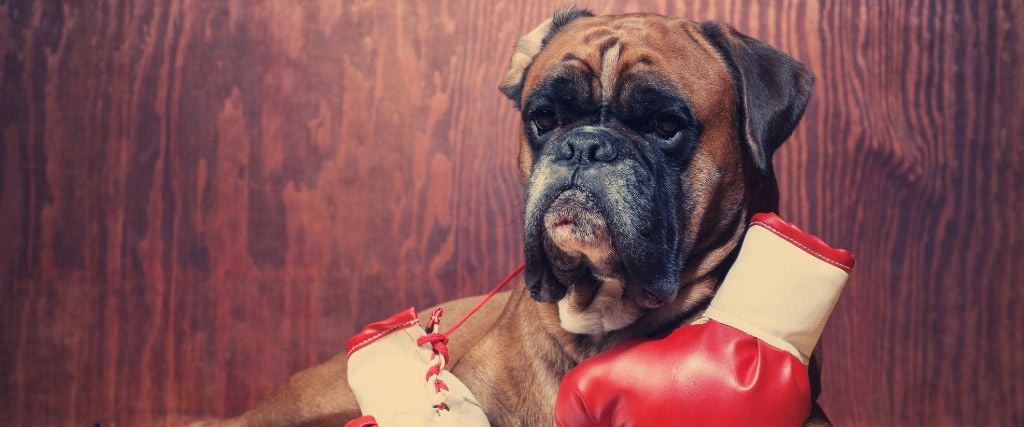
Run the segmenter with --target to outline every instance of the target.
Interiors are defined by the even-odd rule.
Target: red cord
[[[422,347],[425,343],[430,343],[433,353],[431,357],[432,362],[438,354],[442,358],[429,367],[426,373],[426,382],[434,377],[434,384],[435,392],[449,391],[448,385],[439,378],[444,364],[449,360],[449,354],[446,346],[449,336],[485,304],[515,277],[525,269],[525,264],[523,264],[506,278],[481,300],[478,304],[465,314],[443,334],[435,332],[440,320],[443,311],[441,307],[436,308],[432,313],[426,327],[427,334],[417,338],[417,345]],[[450,410],[447,404],[443,401],[432,406],[437,411]]]
[[[427,343],[430,343],[433,350],[438,354],[444,357],[445,361],[450,360],[449,353],[446,345],[448,341],[448,335],[437,333],[430,333],[417,338],[417,345],[421,346]]]
[[[509,275],[479,302],[476,306],[466,313],[454,324],[446,331],[445,330],[444,335],[449,336],[465,322],[470,317],[492,298],[496,294],[516,277],[520,273],[524,270],[526,265],[524,263]]]

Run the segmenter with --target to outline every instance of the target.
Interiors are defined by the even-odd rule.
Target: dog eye
[[[683,119],[677,115],[671,114],[659,114],[652,119],[651,127],[654,132],[659,136],[665,139],[671,138],[677,134],[682,127],[683,123]]]
[[[544,133],[552,129],[558,125],[558,119],[556,114],[553,110],[544,108],[546,109],[539,109],[532,114],[532,120],[537,129],[538,133]]]

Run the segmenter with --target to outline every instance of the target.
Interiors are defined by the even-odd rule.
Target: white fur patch
[[[606,50],[602,59],[602,66],[600,78],[602,94],[602,100],[606,103],[610,102],[616,80],[616,71],[619,58],[621,44],[617,43]]]
[[[634,310],[629,310],[622,299],[623,287],[621,281],[614,279],[603,280],[599,290],[592,303],[582,310],[570,304],[571,297],[568,295],[558,302],[560,323],[564,330],[577,334],[598,335],[620,329],[634,322],[638,316]]]

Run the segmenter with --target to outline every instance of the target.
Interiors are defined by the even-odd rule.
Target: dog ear
[[[701,32],[717,49],[729,67],[736,87],[744,133],[755,164],[765,174],[772,175],[771,157],[775,150],[789,137],[801,118],[811,95],[815,79],[810,70],[803,64],[765,43],[745,35],[726,25],[713,22],[701,23]]]
[[[525,35],[521,37],[515,46],[515,50],[510,60],[510,67],[498,88],[513,101],[518,109],[522,93],[523,80],[534,58],[551,38],[567,24],[579,18],[595,16],[591,11],[573,6],[556,11],[553,17],[545,21]]]

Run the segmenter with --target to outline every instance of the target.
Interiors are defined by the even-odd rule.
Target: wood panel
[[[402,308],[483,292],[521,260],[521,184],[515,168],[516,113],[495,89],[516,37],[552,12],[545,1],[314,1],[110,2],[0,2],[0,417],[8,425],[172,425],[194,417],[237,414],[256,403],[289,374],[335,354],[356,326]],[[601,12],[646,11],[726,21],[810,64],[818,77],[817,91],[800,128],[776,156],[784,213],[792,220],[857,253],[858,269],[826,332],[825,407],[839,425],[1024,425],[1024,312],[1022,302],[1024,231],[1019,223],[1024,179],[1022,43],[1022,1],[639,1],[581,3]]]

